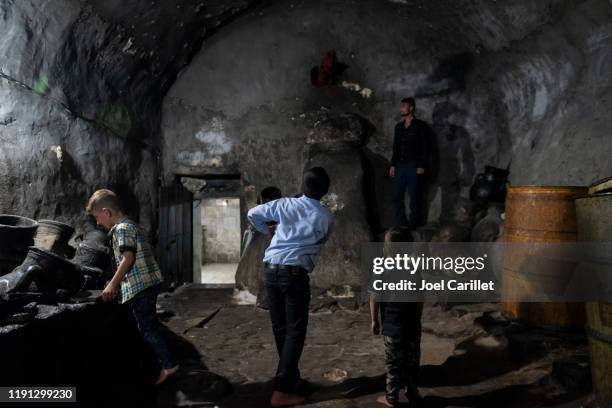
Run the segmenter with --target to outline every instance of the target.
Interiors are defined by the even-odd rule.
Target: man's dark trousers
[[[300,376],[298,365],[303,348],[308,321],[308,314],[310,299],[309,275],[304,271],[300,272],[277,269],[265,268],[265,286],[267,294],[269,310],[277,349],[279,356],[279,360],[273,388],[278,391],[291,393],[295,392],[299,382]]]
[[[409,162],[405,163],[399,163],[395,165],[395,174],[393,178],[393,202],[394,206],[396,223],[400,226],[419,225],[420,219],[420,203],[421,197],[419,197],[421,190],[419,187],[419,178],[416,172],[417,167],[415,162]],[[406,217],[405,198],[406,188],[410,197],[410,220]]]

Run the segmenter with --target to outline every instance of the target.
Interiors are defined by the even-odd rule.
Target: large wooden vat
[[[587,187],[537,186],[515,186],[507,188],[504,233],[504,242],[529,243],[557,243],[574,242],[577,238],[576,214],[574,202],[574,198],[587,192]],[[558,328],[583,328],[585,323],[585,313],[584,304],[575,302],[567,303],[552,302],[542,303],[532,303],[506,302],[501,304],[503,312],[510,317],[531,325]],[[504,266],[502,281],[504,298],[513,298],[513,294],[533,290],[525,279],[520,277],[520,271],[515,268],[525,261],[525,254],[511,253],[507,251]]]
[[[597,402],[600,407],[612,407],[612,303],[606,302],[590,302],[586,304],[587,318],[587,331],[589,336],[592,376]],[[612,193],[607,193],[577,198],[576,203],[578,226],[578,240],[586,242],[612,242]],[[612,273],[612,264],[610,268],[604,267],[605,272]]]

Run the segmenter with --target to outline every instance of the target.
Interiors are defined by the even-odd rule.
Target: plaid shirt
[[[122,260],[124,251],[131,251],[135,253],[135,257],[134,264],[121,281],[120,299],[120,303],[126,303],[138,293],[163,281],[161,271],[155,259],[150,245],[143,238],[136,224],[126,218],[122,218],[110,231],[115,262],[117,267]]]

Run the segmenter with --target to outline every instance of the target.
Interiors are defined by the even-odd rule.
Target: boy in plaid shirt
[[[110,190],[103,189],[95,192],[89,200],[86,208],[86,212],[94,216],[98,224],[110,230],[112,241],[113,252],[117,268],[113,277],[106,286],[102,294],[102,299],[107,302],[118,296],[120,303],[128,305],[137,324],[139,330],[144,339],[150,346],[158,358],[162,368],[156,383],[158,385],[177,372],[178,368],[168,350],[167,344],[162,331],[162,327],[156,315],[156,300],[162,278],[160,269],[155,259],[150,245],[145,241],[136,224],[127,218],[121,210],[117,196]]]

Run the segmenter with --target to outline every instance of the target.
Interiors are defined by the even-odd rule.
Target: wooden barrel
[[[527,243],[559,243],[576,241],[577,237],[576,212],[573,198],[587,193],[587,187],[555,186],[514,186],[508,188],[506,199],[504,234],[504,242]],[[502,307],[503,312],[510,317],[531,325],[558,328],[583,328],[585,323],[585,311],[583,303],[561,303],[557,302],[535,303],[503,302]],[[507,250],[502,279],[502,296],[507,299],[513,299],[515,294],[524,293],[533,289],[515,268],[525,261],[525,255],[510,254]],[[546,282],[542,278],[539,282]]]
[[[599,407],[612,407],[612,303],[606,302],[588,302],[586,306],[590,353],[593,384]],[[578,225],[578,240],[582,242],[612,242],[612,193],[597,194],[576,199],[576,205]],[[612,273],[612,264],[605,268],[606,272]]]

